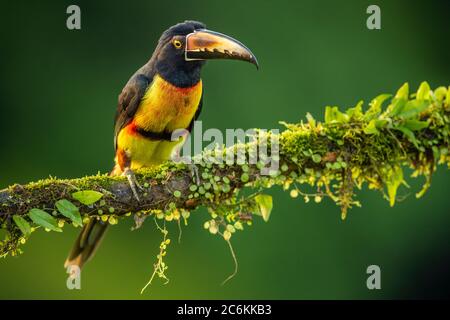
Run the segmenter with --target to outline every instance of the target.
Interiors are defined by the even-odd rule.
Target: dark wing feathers
[[[146,76],[142,74],[137,74],[132,77],[123,89],[119,96],[117,109],[115,119],[115,124],[114,141],[115,149],[117,149],[117,138],[119,133],[122,128],[129,124],[137,110],[140,103],[146,91],[152,80]]]

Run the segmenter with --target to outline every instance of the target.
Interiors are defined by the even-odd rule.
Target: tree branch
[[[278,135],[269,132],[258,136],[258,140],[233,146],[227,149],[205,152],[197,158],[200,183],[195,183],[188,165],[168,163],[156,168],[137,171],[137,177],[143,188],[140,202],[136,201],[125,178],[100,175],[74,179],[60,179],[52,178],[23,185],[14,185],[0,191],[0,226],[7,234],[4,241],[0,242],[0,257],[20,252],[19,247],[37,227],[50,227],[29,215],[33,209],[40,209],[52,215],[47,222],[56,224],[53,229],[57,230],[65,223],[75,223],[76,219],[55,204],[64,198],[74,204],[84,223],[90,218],[95,218],[115,224],[119,218],[134,213],[141,217],[152,215],[171,221],[189,217],[189,212],[200,206],[207,207],[212,217],[207,226],[212,233],[219,233],[228,238],[235,229],[241,229],[243,224],[250,224],[253,215],[261,215],[267,220],[271,207],[266,198],[259,197],[260,190],[281,184],[294,198],[301,194],[307,203],[312,195],[317,203],[324,197],[328,197],[341,207],[343,219],[348,209],[360,203],[354,199],[354,189],[366,183],[371,188],[380,190],[393,206],[395,201],[397,188],[403,183],[403,166],[414,168],[414,176],[424,175],[426,179],[424,191],[429,185],[437,163],[450,164],[449,148],[450,124],[450,91],[443,87],[431,91],[427,84],[423,83],[414,97],[410,97],[407,85],[403,86],[392,99],[386,109],[382,109],[383,101],[389,97],[383,94],[375,98],[366,112],[362,112],[362,102],[344,112],[339,111],[337,107],[327,107],[323,124],[318,122],[308,114],[306,123],[284,124],[287,129]],[[269,149],[273,159],[279,160],[279,169],[270,171],[270,175],[263,175],[261,169],[267,166],[263,160],[253,164],[220,164],[207,161],[211,156],[230,152],[234,155],[244,149],[247,161],[262,139],[270,140]],[[95,190],[101,198],[90,204],[84,198],[74,197],[74,192]],[[244,187],[253,188],[257,193],[249,196],[238,193]],[[279,141],[279,156],[274,155],[275,146],[273,141]]]

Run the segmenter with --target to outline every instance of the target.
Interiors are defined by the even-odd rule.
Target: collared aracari
[[[127,177],[134,195],[139,200],[137,189],[138,185],[132,170],[158,165],[171,158],[172,151],[184,141],[171,141],[172,132],[178,129],[191,129],[194,121],[198,118],[202,107],[203,88],[200,73],[207,59],[233,59],[246,61],[258,66],[256,58],[250,50],[238,41],[226,35],[206,29],[205,24],[194,21],[187,21],[173,26],[163,33],[150,60],[130,78],[119,96],[115,122],[114,142],[116,153],[115,166],[110,175],[123,175]],[[65,267],[76,265],[81,268],[93,255],[105,233],[108,224],[93,217],[83,228],[65,263]]]

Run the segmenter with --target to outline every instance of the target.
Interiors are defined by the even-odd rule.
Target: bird
[[[171,158],[172,153],[183,141],[172,141],[172,133],[180,129],[191,130],[194,122],[199,117],[203,103],[203,84],[201,78],[201,71],[207,60],[218,59],[242,60],[259,67],[257,58],[244,44],[227,35],[207,29],[205,24],[197,21],[186,21],[172,26],[163,32],[149,61],[140,68],[132,75],[119,95],[114,128],[115,165],[110,176],[126,176],[134,196],[139,202],[139,186],[133,172],[141,168],[158,166]],[[96,218],[92,218],[83,227],[71,251],[64,264],[65,268],[76,266],[81,269],[85,263],[92,258],[105,234],[108,223]]]

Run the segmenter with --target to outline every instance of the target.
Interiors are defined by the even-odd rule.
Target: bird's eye
[[[173,44],[176,49],[179,49],[183,46],[182,45],[181,41],[177,40],[173,40]]]

